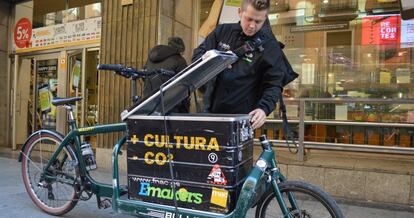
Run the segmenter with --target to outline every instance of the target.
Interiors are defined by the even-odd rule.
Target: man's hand
[[[266,116],[265,112],[261,109],[256,109],[252,111],[249,114],[251,117],[250,121],[252,125],[252,128],[255,129],[259,128],[264,124],[266,120]]]

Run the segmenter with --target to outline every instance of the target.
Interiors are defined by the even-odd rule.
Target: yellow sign
[[[213,187],[212,190],[211,199],[211,203],[214,204],[218,205],[222,207],[226,207],[227,206],[228,192],[227,190],[216,188]]]
[[[227,0],[225,3],[226,6],[230,6],[239,7],[241,6],[241,0]]]
[[[51,106],[50,101],[49,91],[48,87],[44,87],[44,88],[39,89],[39,98],[41,111],[46,111],[50,110]]]

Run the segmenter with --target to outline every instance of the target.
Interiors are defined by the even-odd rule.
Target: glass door
[[[82,79],[83,81],[82,69],[83,59],[82,50],[75,50],[77,51],[68,52],[68,67],[67,71],[68,73],[68,77],[67,84],[68,90],[67,97],[83,97],[83,84]],[[83,126],[82,117],[82,104],[84,100],[78,102],[72,107],[73,111],[76,121],[79,125]]]
[[[79,126],[84,127],[97,125],[98,119],[97,102],[98,104],[98,76],[96,67],[99,62],[99,48],[85,48],[80,50],[71,51],[67,53],[68,67],[68,79],[67,86],[68,88],[67,97],[82,97],[82,101],[77,102],[73,109],[74,115]],[[96,136],[92,135],[93,136],[87,136],[83,139],[91,144],[94,149],[96,145]]]
[[[85,80],[86,78],[85,85],[85,126],[90,126],[97,125],[98,121],[98,112],[97,108],[98,100],[98,72],[96,67],[99,62],[99,50],[96,49],[86,50]]]
[[[32,114],[33,122],[32,127],[34,130],[43,129],[56,130],[56,107],[51,104],[52,99],[57,96],[58,74],[58,59],[56,58],[42,60],[36,59],[36,69],[35,80],[33,81],[35,84],[32,98],[34,103],[34,113]]]

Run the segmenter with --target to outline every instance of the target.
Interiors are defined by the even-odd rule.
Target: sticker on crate
[[[167,200],[174,201],[174,193],[172,187],[166,186],[164,181],[160,180],[161,184],[153,181],[149,182],[145,182],[141,181],[138,187],[138,195],[140,196],[153,198],[163,200]],[[183,202],[187,203],[200,204],[203,202],[203,193],[192,192],[188,191],[185,187],[176,187],[175,196],[178,202]]]
[[[227,180],[223,172],[218,164],[215,164],[212,169],[210,173],[207,178],[207,183],[211,184],[222,185],[227,185]]]
[[[210,202],[213,204],[226,208],[227,207],[228,191],[224,189],[221,189],[213,187],[212,190],[211,198]]]
[[[214,164],[215,163],[218,161],[218,157],[216,153],[213,152],[209,154],[208,157],[209,162]]]

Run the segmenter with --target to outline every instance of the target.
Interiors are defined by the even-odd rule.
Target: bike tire
[[[343,218],[344,216],[340,208],[334,199],[328,194],[319,188],[313,185],[300,181],[286,181],[278,184],[279,189],[288,208],[291,212],[291,217],[299,218],[314,217],[321,217]],[[264,194],[257,205],[256,209],[255,218],[276,217],[284,217],[282,211],[281,213],[280,208],[275,196],[273,189],[271,189]],[[301,211],[296,211],[292,209],[287,198],[287,193],[293,193],[298,204]],[[313,213],[311,217],[310,211],[305,208],[308,204],[312,210],[313,209],[314,215]],[[320,203],[321,207],[316,207],[318,202]],[[323,210],[323,209],[326,209],[325,214]],[[269,209],[274,211],[268,211]]]
[[[54,169],[54,176],[55,181],[41,181],[40,176],[43,167],[47,162],[53,153],[62,141],[62,136],[58,133],[41,132],[41,133],[32,135],[25,145],[24,149],[22,152],[22,177],[27,193],[38,208],[51,215],[58,216],[65,214],[75,207],[79,199],[79,197],[75,189],[75,182],[76,178],[79,178],[79,174],[76,156],[71,146],[65,146],[57,158],[61,161],[56,161],[53,167]],[[64,177],[73,177],[67,181],[70,182],[73,180],[73,185],[59,182],[59,179],[66,180]],[[67,163],[76,165],[73,170],[64,172],[70,168],[66,167]],[[62,195],[61,190],[66,191],[68,196],[62,197]],[[57,176],[63,176],[60,178]]]

